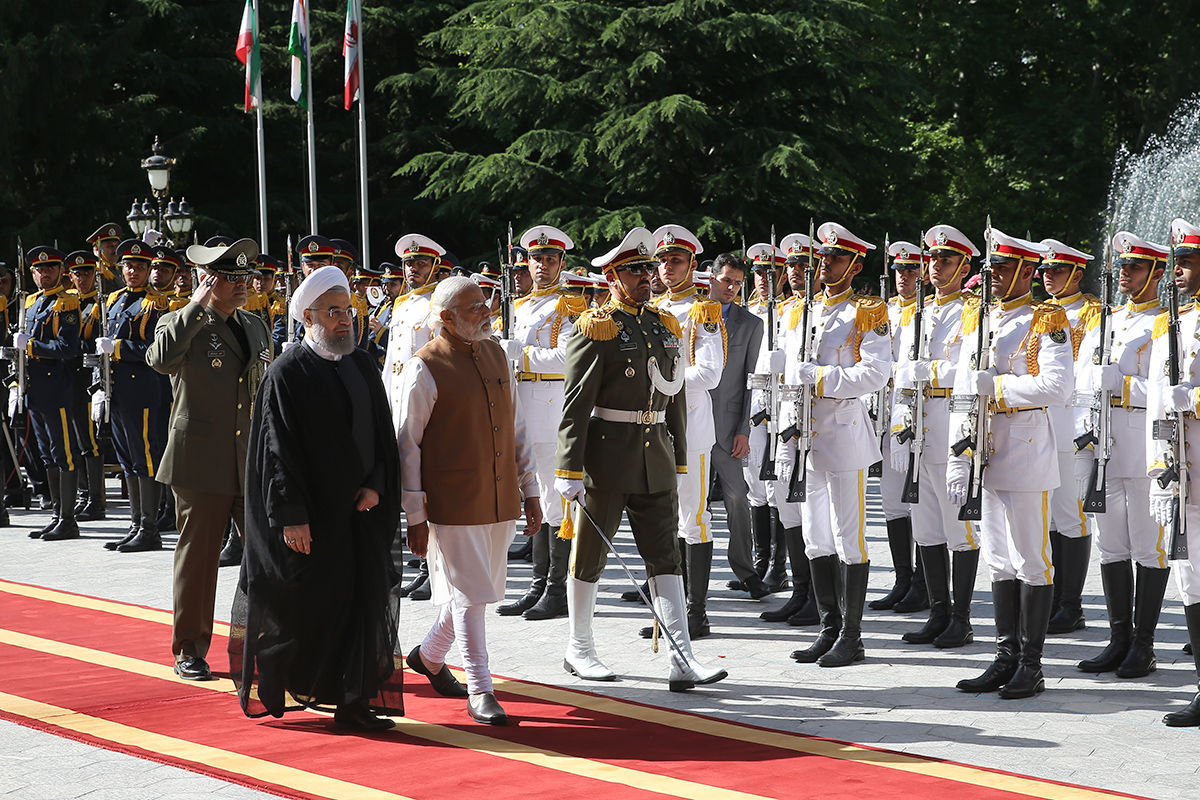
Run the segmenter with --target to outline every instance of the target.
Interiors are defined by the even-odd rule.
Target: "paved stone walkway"
[[[867,611],[863,626],[868,658],[850,668],[828,669],[794,663],[787,654],[810,641],[815,630],[760,622],[758,612],[782,603],[783,595],[757,602],[724,588],[731,575],[722,549],[726,530],[721,505],[712,507],[718,542],[709,605],[714,635],[694,644],[698,658],[727,667],[729,679],[682,695],[666,691],[667,647],[655,655],[635,633],[650,620],[644,608],[618,599],[628,585],[612,558],[600,591],[596,627],[599,654],[621,679],[609,684],[584,684],[561,670],[567,619],[538,622],[488,615],[492,670],[497,674],[563,686],[780,729],[850,741],[1041,777],[1166,799],[1194,796],[1200,781],[1200,729],[1168,729],[1159,722],[1162,713],[1187,703],[1197,688],[1191,659],[1180,651],[1186,636],[1177,590],[1170,585],[1158,637],[1159,670],[1141,681],[1085,676],[1073,663],[1094,654],[1108,638],[1096,554],[1084,596],[1089,627],[1072,635],[1050,637],[1046,647],[1047,692],[1023,702],[961,694],[952,688],[957,680],[980,673],[993,654],[990,595],[982,567],[974,612],[976,643],[954,651],[903,644],[900,634],[919,626],[924,616]],[[0,721],[0,796],[41,800],[212,797],[245,799],[269,795],[182,770],[95,748]],[[45,514],[13,512],[14,527],[0,531],[0,578],[168,609],[171,604],[171,553],[113,554],[100,546],[125,528],[125,503],[113,499],[109,521],[88,524],[83,538],[54,544],[26,539],[26,528],[44,524]],[[874,517],[867,533],[874,560],[869,600],[890,588],[889,557],[881,518]],[[433,617],[430,603],[405,602],[400,630],[405,651],[420,641]],[[220,575],[217,616],[227,620],[237,571],[225,568]],[[510,564],[509,596],[519,596],[528,580],[529,564]],[[627,531],[617,541],[628,562],[638,563]],[[170,663],[169,640],[164,636],[163,662]]]

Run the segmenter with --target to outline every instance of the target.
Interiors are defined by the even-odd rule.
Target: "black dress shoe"
[[[443,665],[442,669],[436,673],[431,673],[422,661],[419,644],[406,656],[406,662],[410,669],[419,674],[426,676],[432,686],[438,694],[448,697],[468,697],[468,692],[454,676],[450,670]]]
[[[621,600],[626,602],[643,603],[642,597],[642,593],[648,596],[649,592],[648,582],[644,582],[641,586],[642,591],[641,595],[637,590],[630,590],[626,591],[621,594]]]
[[[431,599],[431,582],[427,580],[411,591],[407,598],[414,601],[427,601]]]
[[[367,732],[374,732],[386,730],[395,726],[394,720],[384,717],[378,717],[365,705],[355,704],[336,708],[334,716],[334,724],[338,727]]]
[[[493,725],[502,725],[507,724],[508,718],[506,713],[496,699],[492,692],[469,695],[468,701],[468,712],[471,717],[478,722]]]
[[[186,656],[176,661],[174,668],[175,673],[184,680],[198,681],[213,679],[209,666],[203,658],[196,656]]]
[[[218,567],[236,566],[241,564],[243,553],[243,548],[240,536],[233,532],[219,555]]]
[[[56,541],[77,538],[80,536],[79,528],[77,522],[73,519],[64,519],[50,531],[43,534],[42,541]]]
[[[761,599],[773,593],[772,589],[768,587],[766,583],[755,575],[745,582],[745,587],[752,599],[757,600]]]
[[[734,591],[747,591],[746,584],[739,580],[729,580],[726,585],[727,588]]]
[[[140,526],[131,526],[125,536],[119,540],[106,542],[104,544],[104,548],[111,551],[116,551],[119,546],[129,543],[135,538],[140,529]]]
[[[523,543],[516,549],[508,552],[507,557],[507,561],[521,561],[525,560],[532,555],[532,537],[526,537]]]
[[[408,597],[414,591],[428,582],[428,575],[423,573],[418,573],[413,580],[399,589],[398,593],[400,597]]]

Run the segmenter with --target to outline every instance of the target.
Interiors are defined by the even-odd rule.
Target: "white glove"
[[[990,369],[988,370],[976,370],[972,371],[972,381],[975,388],[975,393],[981,396],[989,398],[994,397],[995,393],[995,387],[994,380],[996,376],[996,372]]]
[[[911,443],[907,442],[903,444],[898,443],[894,438],[889,444],[891,468],[894,472],[907,473],[908,467],[909,456],[911,449]]]
[[[895,386],[902,388],[913,388],[915,382],[915,378],[913,370],[913,361],[899,361],[894,368],[893,379]]]
[[[554,490],[562,496],[567,501],[575,500],[582,504],[585,498],[584,485],[583,481],[579,479],[572,479],[556,477],[553,484]]]
[[[781,349],[776,349],[767,352],[767,363],[769,372],[777,374],[783,373],[785,369],[786,359],[786,353]]]
[[[802,362],[796,366],[796,372],[798,383],[809,385],[815,385],[817,381],[820,367],[810,362]]]
[[[959,458],[951,458],[947,465],[947,493],[949,502],[956,506],[962,506],[967,500],[970,468],[970,462]]]
[[[93,421],[98,423],[102,421],[104,417],[105,397],[103,390],[98,390],[91,395],[91,417]]]
[[[156,229],[151,228],[146,230],[142,237],[142,240],[151,247],[155,247],[161,242],[165,240],[165,235]]]
[[[1165,411],[1170,412],[1186,412],[1195,410],[1194,387],[1188,384],[1182,384],[1169,387],[1164,399]]]
[[[97,355],[114,355],[116,347],[116,340],[108,337],[101,337],[96,339],[96,351]]]
[[[1075,457],[1073,461],[1073,475],[1076,485],[1078,498],[1081,502],[1085,499],[1090,487],[1091,472],[1094,459],[1086,456],[1091,451],[1080,451]]]
[[[9,418],[11,419],[15,418],[17,414],[18,398],[18,390],[15,385],[10,388],[8,399],[8,408]]]
[[[281,353],[286,351],[300,342],[293,340],[285,340],[282,344],[281,349]]]
[[[910,361],[914,381],[931,381],[933,376],[932,363],[930,360],[921,359],[916,361]]]
[[[26,349],[31,337],[27,333],[19,331],[13,335],[13,348],[19,351]]]
[[[514,339],[500,339],[499,343],[504,351],[508,360],[522,366],[524,362],[524,353],[525,343]]]
[[[1091,365],[1090,379],[1092,387],[1097,390],[1106,390],[1112,392],[1122,391],[1124,387],[1124,375],[1117,364],[1107,364],[1105,365]]]
[[[1157,524],[1163,527],[1169,526],[1172,521],[1172,514],[1174,503],[1174,489],[1170,487],[1166,489],[1160,487],[1157,480],[1152,480],[1149,495],[1149,509],[1152,517]]]

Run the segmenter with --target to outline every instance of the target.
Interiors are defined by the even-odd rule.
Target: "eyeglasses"
[[[347,320],[353,320],[357,315],[357,310],[353,307],[349,307],[345,308],[335,306],[325,309],[311,307],[307,308],[316,314],[326,316],[330,321]]]
[[[654,269],[654,266],[649,264],[633,264],[616,268],[614,272],[621,273],[627,273],[634,276],[639,276],[651,273]]]
[[[237,275],[217,273],[221,280],[228,283],[236,284],[245,283],[249,280],[251,276],[244,274],[237,274]]]

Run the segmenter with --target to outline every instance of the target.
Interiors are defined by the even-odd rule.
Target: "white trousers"
[[[688,473],[677,475],[678,499],[679,503],[678,536],[688,544],[699,544],[711,541],[711,516],[707,508],[711,471],[710,466],[711,452],[706,450],[687,454]]]
[[[1130,560],[1149,568],[1168,568],[1168,546],[1166,531],[1153,520],[1149,508],[1150,479],[1108,477],[1106,484],[1106,512],[1095,516],[1095,531],[1102,564]]]
[[[1200,602],[1200,508],[1189,503],[1186,507],[1186,521],[1189,559],[1171,562],[1181,596],[1183,605],[1192,605]],[[1164,536],[1164,546],[1169,548],[1169,531]]]
[[[1069,538],[1079,538],[1089,535],[1088,519],[1083,511],[1081,502],[1078,497],[1078,489],[1074,476],[1074,463],[1076,456],[1073,452],[1061,452],[1057,452],[1060,486],[1052,491],[1051,506],[1052,527],[1063,536]]]
[[[982,517],[980,529],[983,547],[983,556],[989,568],[991,582],[1016,579],[1033,586],[1052,585],[1053,571],[1049,539],[1050,519],[1050,491],[996,491],[985,488],[982,497]]]
[[[972,522],[958,520],[959,507],[949,502],[946,489],[947,464],[933,464],[923,460],[920,468],[919,483],[920,502],[910,506],[914,541],[921,546],[947,545],[951,551],[969,551],[979,548],[979,541]]]
[[[748,489],[748,497],[751,506],[760,507],[769,504],[768,489],[768,483],[759,479],[759,475],[763,454],[768,441],[767,423],[756,426],[751,426],[749,438],[750,451],[743,468],[743,472]]]
[[[861,564],[869,561],[865,536],[866,517],[865,504],[866,469],[856,471],[818,472],[811,470],[807,472],[807,499],[801,506],[803,530],[807,556],[811,559],[836,554],[844,564]]]
[[[534,443],[532,447],[536,470],[536,476],[544,522],[555,528],[561,526],[564,516],[565,502],[560,494],[553,489],[556,447],[556,442]]]
[[[440,606],[437,618],[420,646],[422,656],[430,663],[444,663],[451,646],[457,639],[463,669],[466,674],[468,692],[472,694],[493,692],[486,641],[485,612],[486,605],[478,604],[460,606],[452,602]]]
[[[892,520],[910,516],[910,505],[901,501],[906,476],[906,472],[898,472],[892,468],[890,458],[890,448],[894,438],[889,434],[883,438],[882,459],[882,471],[880,479],[880,494],[882,511],[885,520]]]
[[[780,442],[776,453],[776,468],[777,480],[770,482],[768,486],[768,494],[771,504],[777,509],[780,525],[785,528],[797,528],[803,524],[802,504],[787,502],[789,484],[796,455],[796,442],[793,440],[786,443]]]

